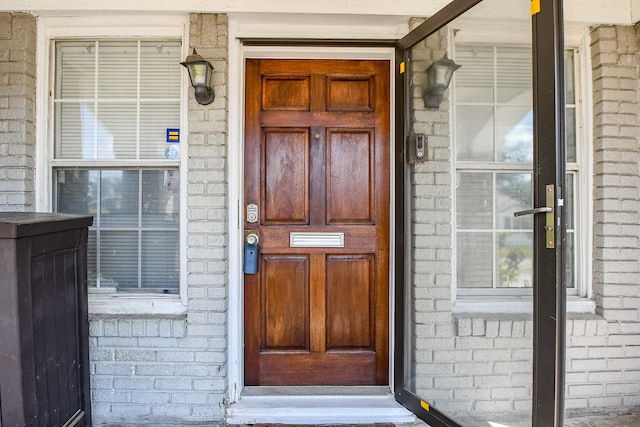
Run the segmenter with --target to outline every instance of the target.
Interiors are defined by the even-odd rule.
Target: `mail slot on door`
[[[331,233],[319,232],[290,232],[290,247],[293,248],[297,247],[301,248],[308,247],[343,248],[345,245],[345,238],[343,232],[335,232]]]

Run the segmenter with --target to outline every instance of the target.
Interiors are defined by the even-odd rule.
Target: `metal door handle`
[[[514,217],[518,217],[526,215],[531,215],[541,213],[546,213],[546,218],[545,226],[546,236],[545,241],[547,250],[555,248],[555,238],[554,215],[555,192],[555,188],[553,184],[550,184],[546,186],[546,202],[547,206],[514,212]]]
[[[246,243],[250,245],[255,245],[259,242],[259,238],[257,234],[253,233],[246,235]]]
[[[514,217],[518,217],[522,216],[535,214],[540,213],[545,213],[552,212],[554,208],[550,207],[541,207],[532,209],[527,210],[519,211],[513,213]]]

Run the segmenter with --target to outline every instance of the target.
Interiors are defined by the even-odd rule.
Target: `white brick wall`
[[[640,300],[640,96],[640,50],[637,27],[601,26],[591,29],[593,74],[594,132],[594,186],[593,190],[594,214],[593,290],[598,312],[603,320],[598,322],[595,334],[593,325],[574,324],[568,340],[572,357],[568,362],[568,375],[574,380],[567,385],[567,406],[569,410],[622,411],[640,407]]]
[[[29,211],[34,209],[35,204],[34,181],[35,126],[36,84],[35,72],[36,38],[36,21],[33,16],[22,13],[0,13],[0,211]]]
[[[220,421],[224,418],[227,383],[227,344],[226,340],[227,304],[227,207],[226,202],[227,180],[226,159],[227,121],[227,19],[225,15],[196,14],[191,16],[190,31],[190,48],[195,47],[200,55],[212,62],[215,69],[213,80],[216,97],[214,103],[206,106],[199,105],[193,97],[193,89],[189,89],[188,112],[189,129],[188,140],[188,168],[184,173],[182,182],[187,192],[187,243],[188,297],[186,318],[173,318],[145,316],[128,317],[124,316],[92,318],[90,325],[93,416],[96,423],[179,422]]]

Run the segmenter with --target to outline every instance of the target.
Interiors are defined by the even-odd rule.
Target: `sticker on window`
[[[166,131],[166,142],[169,143],[179,143],[180,141],[180,129],[178,128],[167,128]]]

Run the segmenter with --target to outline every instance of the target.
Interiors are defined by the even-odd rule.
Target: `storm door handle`
[[[546,213],[546,221],[545,226],[546,236],[545,241],[547,250],[555,248],[555,238],[554,215],[555,192],[555,188],[553,184],[546,185],[546,206],[520,211],[514,212],[514,217],[518,217],[528,215],[532,215],[540,213]]]

